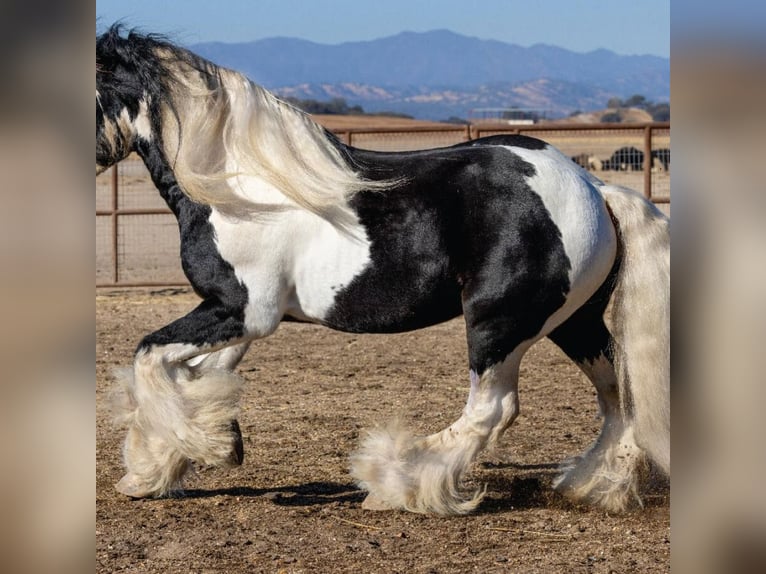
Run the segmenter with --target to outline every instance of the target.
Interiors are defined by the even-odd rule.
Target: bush
[[[344,98],[334,98],[328,101],[323,102],[312,99],[302,99],[289,97],[284,99],[294,106],[308,113],[315,114],[323,114],[346,115],[363,114],[365,113],[362,107],[358,105],[349,107]]]
[[[621,115],[617,112],[610,112],[603,114],[600,121],[603,123],[618,123],[622,121]]]
[[[667,103],[663,103],[659,104],[654,104],[648,107],[647,110],[651,115],[654,121],[661,122],[670,121],[670,105]]]

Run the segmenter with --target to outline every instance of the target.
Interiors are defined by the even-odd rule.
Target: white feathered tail
[[[632,422],[635,442],[666,474],[670,473],[670,223],[667,217],[641,195],[631,190],[616,186],[604,185],[601,191],[617,222],[620,237],[622,264],[617,278],[613,299],[613,334],[615,341],[615,365],[621,397],[621,408],[626,419]]]

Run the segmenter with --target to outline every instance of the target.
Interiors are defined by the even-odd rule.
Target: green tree
[[[642,108],[646,107],[649,103],[644,96],[639,94],[635,94],[623,102],[623,107],[629,107]]]
[[[623,104],[621,99],[617,97],[613,97],[608,100],[607,104],[607,108],[612,109],[617,109],[623,107]]]
[[[659,122],[670,121],[670,107],[669,103],[660,103],[656,104],[652,104],[647,107],[647,111],[651,114],[653,120]]]

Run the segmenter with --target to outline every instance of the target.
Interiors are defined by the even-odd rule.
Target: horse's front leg
[[[129,427],[123,451],[127,473],[116,485],[117,490],[132,497],[162,496],[177,488],[191,461],[204,465],[229,466],[242,463],[243,454],[241,434],[236,420],[241,381],[232,371],[243,355],[253,335],[247,332],[241,312],[231,311],[218,302],[205,301],[189,314],[148,336],[141,342],[135,355],[133,369],[122,373],[122,415],[118,418]]]
[[[239,363],[248,349],[251,341],[241,343],[191,359],[187,363],[198,376],[216,370],[232,371]],[[237,465],[241,465],[244,459],[244,445],[238,420],[232,418],[231,425],[231,429],[234,436],[233,449],[231,455],[231,462]]]

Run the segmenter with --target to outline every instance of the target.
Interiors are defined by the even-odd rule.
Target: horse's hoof
[[[139,481],[135,475],[128,473],[119,480],[115,485],[117,491],[127,496],[134,498],[147,498],[153,496],[153,492],[149,490]]]
[[[244,447],[240,428],[237,420],[236,419],[231,422],[231,430],[234,434],[233,449],[230,455],[230,460],[232,464],[238,466],[242,464],[244,459]]]
[[[374,494],[370,493],[365,499],[362,503],[361,507],[366,510],[381,511],[394,510],[395,507],[384,501]]]

